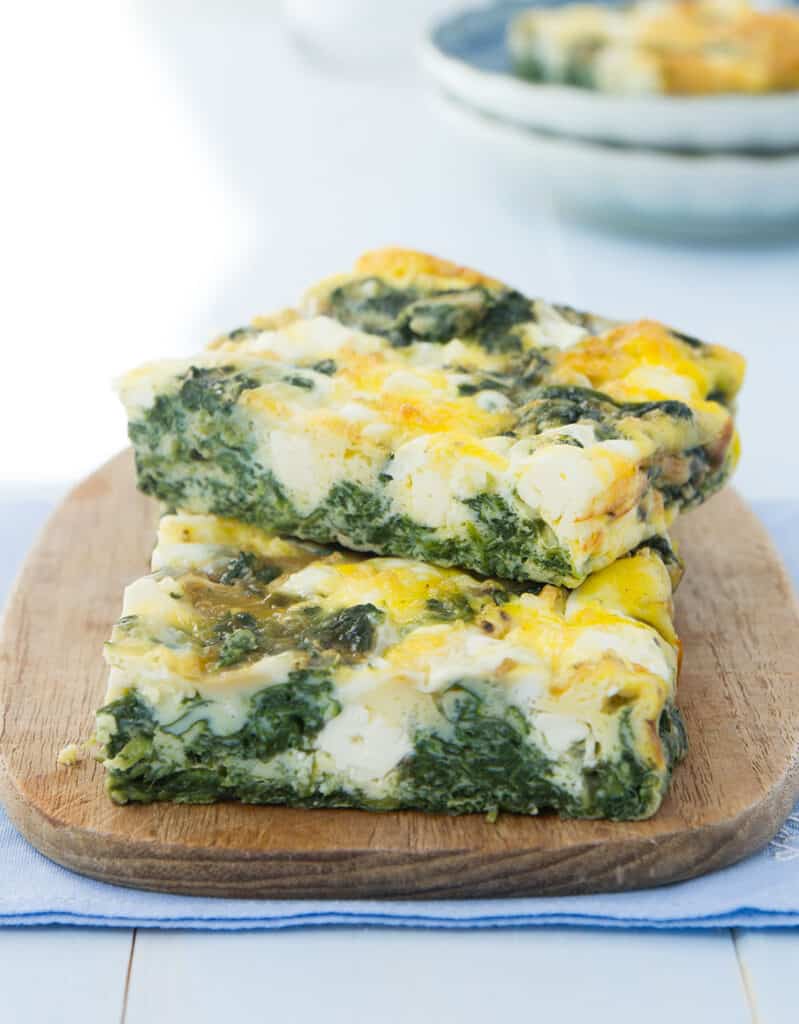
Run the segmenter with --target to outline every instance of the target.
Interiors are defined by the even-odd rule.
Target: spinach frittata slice
[[[515,73],[532,80],[574,85],[606,92],[634,94],[660,93],[671,94],[763,93],[799,89],[799,13],[791,10],[757,10],[744,0],[646,0],[618,10],[601,4],[575,3],[552,7],[534,7],[513,17],[508,32],[508,45]]]
[[[107,791],[116,803],[168,800],[200,804],[219,800],[380,810],[406,808],[450,813],[510,811],[530,815],[549,808],[573,817],[643,818],[657,811],[686,740],[674,701],[680,649],[671,620],[672,583],[680,571],[668,545],[644,546],[596,575],[574,592],[544,584],[527,589],[413,561],[326,550],[216,517],[179,514],[162,518],[151,574],[130,585],[105,655],[111,668],[106,704],[97,714],[96,737],[107,772]]]
[[[301,307],[237,330],[194,358],[154,363],[129,373],[118,386],[128,412],[140,487],[174,509],[217,514],[314,541],[454,566],[490,575],[573,586],[647,539],[663,535],[678,510],[701,501],[720,486],[735,465],[738,450],[731,407],[744,373],[741,357],[649,321],[615,325],[594,316],[529,298],[473,271],[406,250],[384,250],[362,257],[354,273],[330,279],[312,289]]]

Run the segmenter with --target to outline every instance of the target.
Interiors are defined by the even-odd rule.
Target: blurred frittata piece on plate
[[[570,4],[553,8],[534,7],[513,19],[508,30],[508,44],[515,72],[531,80],[570,84],[613,93],[713,94],[718,93],[766,93],[799,89],[799,12],[790,9],[759,11],[742,0],[646,0],[625,9],[593,4]]]
[[[136,456],[139,486],[174,510],[213,513],[310,540],[463,568],[488,575],[574,586],[652,537],[662,536],[679,509],[699,503],[726,481],[738,457],[732,407],[744,373],[740,356],[648,320],[619,324],[526,296],[490,278],[420,253],[391,249],[365,254],[354,270],[312,287],[301,306],[232,332],[195,357],[152,363],[129,373],[119,382]]]
[[[106,703],[97,716],[96,733],[112,799],[119,803],[167,800],[197,804],[226,800],[311,807],[410,808],[448,813],[558,810],[563,816],[632,819],[650,816],[658,808],[686,740],[674,701],[680,648],[672,626],[672,588],[680,569],[666,542],[641,547],[572,591],[543,584],[526,588],[403,559],[369,558],[294,541],[217,517],[179,514],[162,518],[151,574],[130,585],[105,655],[111,667]]]

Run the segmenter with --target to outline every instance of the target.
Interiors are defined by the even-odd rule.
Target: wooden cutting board
[[[729,490],[685,518],[676,531],[688,569],[678,595],[678,626],[685,648],[679,700],[687,722],[690,750],[659,813],[650,821],[634,823],[585,822],[503,815],[492,825],[479,816],[449,817],[411,812],[376,814],[343,810],[299,810],[233,805],[116,807],[104,796],[102,769],[90,760],[70,769],[56,765],[59,748],[90,734],[93,710],[102,703],[106,677],[101,648],[120,609],[123,587],[146,570],[154,536],[156,506],[136,492],[131,455],[123,453],[81,484],[55,512],[21,574],[5,617],[0,676],[0,796],[14,824],[44,855],[82,874],[125,885],[172,892],[232,897],[449,898],[571,894],[646,887],[688,878],[732,863],[758,849],[774,834],[799,795],[799,615],[789,580],[762,526],[740,498]]]

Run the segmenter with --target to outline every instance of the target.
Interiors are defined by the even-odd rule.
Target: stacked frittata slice
[[[679,510],[702,500],[726,480],[738,455],[732,408],[744,372],[740,357],[650,321],[618,324],[526,297],[474,272],[411,251],[385,250],[362,257],[354,272],[316,285],[300,306],[235,331],[195,358],[150,364],[121,380],[141,487],[175,513],[162,519],[151,575],[131,585],[106,655],[112,667],[107,703],[98,716],[97,734],[113,800],[206,802],[221,799],[296,805],[526,813],[552,808],[571,817],[639,818],[655,813],[685,743],[674,701],[680,650],[671,619],[671,596],[680,571],[664,531]]]
[[[648,321],[617,325],[526,297],[480,275],[413,253],[391,250],[364,256],[354,274],[337,277],[313,289],[301,307],[224,336],[197,357],[149,364],[123,377],[119,388],[129,416],[141,488],[175,509],[218,514],[315,541],[461,567],[489,575],[573,586],[652,536],[662,536],[678,510],[703,500],[727,478],[738,456],[731,408],[744,371],[739,356]]]
[[[315,806],[533,813],[550,807],[570,816],[639,818],[657,809],[685,740],[674,702],[679,651],[670,616],[674,560],[666,548],[645,546],[591,577],[575,591],[544,585],[518,586],[414,561],[329,551],[216,517],[181,514],[162,518],[151,574],[130,586],[106,653],[112,672],[106,704],[98,716],[97,735],[104,747],[109,793],[117,802],[163,800],[206,802],[219,799]]]

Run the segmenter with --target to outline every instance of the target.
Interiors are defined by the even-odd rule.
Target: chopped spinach
[[[548,76],[547,66],[542,61],[532,54],[528,53],[522,58],[514,58],[512,64],[514,73],[520,77],[535,82],[546,81]]]
[[[501,577],[524,578],[525,573],[522,567],[533,565],[542,578],[558,581],[571,578],[574,570],[568,553],[560,547],[552,529],[543,519],[517,514],[501,495],[485,492],[464,501],[472,511],[481,528],[477,533],[483,550],[482,562],[491,566],[490,572]]]
[[[118,803],[163,800],[191,803],[206,803],[222,799],[243,799],[253,802],[282,802],[303,794],[295,792],[303,780],[295,778],[290,786],[279,775],[261,780],[246,768],[255,759],[265,763],[286,751],[307,751],[324,724],[339,713],[340,707],[332,695],[333,687],[328,675],[307,671],[292,672],[286,683],[268,687],[252,695],[246,722],[238,732],[224,736],[214,734],[202,716],[184,730],[180,730],[180,719],[172,726],[157,724],[152,708],[138,694],[130,693],[104,707],[97,714],[111,716],[117,726],[102,754],[108,763],[107,790]],[[186,701],[187,706],[197,706],[197,701]]]
[[[673,567],[680,568],[682,564],[679,558],[669,540],[666,536],[654,536],[643,541],[629,554],[633,555],[640,550],[650,549],[657,553],[664,564],[667,568]]]
[[[645,402],[631,402],[619,404],[620,413],[624,416],[630,415],[639,418],[643,418],[653,413],[660,414],[676,420],[689,420],[693,418],[693,412],[688,405],[678,400],[667,399]]]
[[[317,646],[324,650],[332,649],[349,655],[365,654],[374,648],[378,625],[385,617],[384,613],[371,603],[348,607],[327,617],[315,630],[314,641]]]
[[[334,686],[326,674],[303,671],[291,672],[287,682],[262,689],[252,697],[248,718],[241,730],[230,736],[216,736],[203,722],[204,728],[198,730],[193,726],[185,744],[187,753],[206,763],[226,752],[244,758],[267,759],[288,749],[310,749],[311,741],[327,721],[339,713],[340,707],[332,695]]]
[[[246,551],[241,551],[229,561],[218,575],[218,582],[227,585],[237,584],[242,585],[247,589],[258,591],[282,574],[282,569],[277,565],[260,558],[252,552]]]
[[[541,808],[561,806],[567,813],[574,801],[549,781],[550,766],[541,751],[529,741],[529,729],[521,713],[512,707],[496,709],[474,691],[454,685],[438,699],[439,710],[452,728],[447,732],[420,730],[416,737],[414,753],[401,767],[400,787],[408,803],[426,810],[447,813],[488,812],[502,810],[524,814],[535,813]]]
[[[337,371],[337,363],[332,359],[328,358],[315,363],[311,368],[317,372],[329,376],[334,375]]]
[[[659,804],[673,765],[685,752],[685,740],[681,717],[672,705],[663,713],[660,725],[666,759],[666,772],[644,762],[636,751],[629,707],[619,710],[620,749],[615,757],[602,759],[593,767],[582,766],[582,743],[564,757],[571,758],[574,772],[585,780],[583,791],[562,785],[557,774],[558,764],[544,753],[522,714],[511,705],[500,706],[488,687],[467,683],[452,687],[438,698],[439,710],[451,729],[419,730],[413,755],[400,766],[400,788],[403,804],[446,813],[493,812],[534,813],[552,808],[565,817],[601,817],[618,820],[646,818]]]
[[[205,368],[191,367],[185,376],[179,392],[180,399],[185,408],[191,411],[202,410],[210,414],[229,413],[244,390],[258,387],[258,381],[236,370],[233,366],[215,368]]]
[[[700,504],[721,487],[729,474],[729,465],[725,462],[714,466],[706,449],[699,447],[685,451],[679,457],[683,470],[684,478],[673,483],[670,477],[664,477],[664,462],[656,462],[650,467],[649,472],[653,483],[663,495],[667,504],[675,504],[684,509]]]
[[[581,88],[592,88],[595,84],[595,75],[594,64],[597,56],[606,44],[606,40],[601,37],[589,38],[572,45],[568,54],[562,73],[562,80],[564,84],[571,85]]]
[[[271,602],[265,603],[259,616],[243,611],[231,611],[215,619],[207,630],[199,628],[196,635],[209,657],[208,669],[229,669],[261,656],[279,654],[291,649],[309,652],[315,664],[356,660],[374,648],[378,627],[385,614],[373,604],[361,604],[343,608],[326,614],[316,605],[290,603],[287,607]]]
[[[686,755],[688,748],[687,734],[684,721],[679,711],[672,702],[665,706],[658,723],[658,734],[664,748],[667,764],[670,769]]]
[[[628,820],[641,818],[652,812],[665,792],[673,765],[684,755],[686,748],[684,725],[677,709],[672,705],[663,712],[659,725],[660,736],[663,743],[666,762],[666,772],[661,772],[642,760],[635,747],[630,707],[624,707],[619,712],[620,755],[614,759],[603,759],[594,768],[586,770],[587,800],[594,809],[594,815],[616,820]]]
[[[327,300],[326,312],[346,325],[386,337],[394,347],[404,347],[419,341],[445,344],[457,337],[474,341],[489,352],[512,353],[522,351],[522,340],[515,330],[521,325],[535,320],[534,304],[520,293],[507,289],[490,289],[480,285],[462,289],[426,290],[394,287],[378,278],[366,278],[347,283],[333,290]]]
[[[261,651],[264,645],[264,637],[257,620],[249,613],[238,612],[229,614],[214,625],[208,645],[218,649],[217,665],[221,668],[229,668],[238,664],[250,655]]]
[[[601,393],[587,388],[572,386],[546,386],[533,391],[529,402],[521,411],[515,432],[521,436],[538,434],[545,430],[587,421],[597,424],[608,424],[618,414],[618,406],[607,396]]]
[[[629,416],[643,418],[653,414],[662,415],[679,420],[692,419],[692,410],[683,402],[671,400],[620,403],[601,392],[577,386],[548,385],[532,391],[530,401],[521,412],[517,429],[518,434],[537,434],[547,429],[588,421],[600,426],[598,433],[602,440],[620,436],[617,423]]]
[[[484,288],[472,288],[460,290],[438,292],[417,300],[406,307],[399,321],[399,329],[410,342],[416,340],[440,342],[470,335],[485,316],[488,294]]]
[[[227,367],[208,371],[192,368],[176,381],[174,390],[158,396],[152,406],[129,424],[129,436],[135,448],[138,482],[141,490],[158,498],[172,510],[180,508],[213,513],[277,529],[288,529],[297,516],[273,474],[259,464],[251,424],[236,402],[244,390],[258,386],[258,382]]]
[[[558,304],[556,303],[551,306],[562,318],[572,325],[581,327],[590,332],[594,332],[596,328],[597,318],[593,314],[578,310],[571,306],[564,304]]]
[[[428,614],[431,618],[444,622],[455,621],[469,622],[474,619],[476,611],[468,595],[462,592],[458,592],[446,597],[440,598],[431,598],[426,601],[425,607]]]
[[[328,298],[325,311],[345,325],[368,332],[388,336],[395,328],[395,321],[406,306],[416,300],[418,293],[413,289],[400,290],[389,285],[377,277],[370,277],[347,283],[334,289]]]
[[[129,693],[100,709],[99,714],[109,714],[115,719],[116,730],[108,741],[105,754],[109,757],[115,757],[131,739],[140,737],[151,738],[154,734],[156,726],[152,711],[142,698],[133,693]]]
[[[393,511],[387,499],[354,483],[342,482],[334,485],[326,500],[311,517],[301,521],[294,529],[296,534],[325,543],[341,539],[351,546],[365,550],[389,551],[399,557],[413,558],[447,566],[465,566],[483,574],[528,580],[532,567],[549,581],[559,583],[573,578],[573,568],[567,554],[558,546],[551,528],[542,520],[515,514],[500,495],[482,494],[466,501],[482,529],[474,528],[462,534],[442,537],[435,531]]]
[[[516,406],[523,405],[541,384],[551,366],[549,358],[545,350],[533,349],[521,358],[510,360],[506,372],[472,371],[462,371],[467,378],[458,384],[458,394],[465,396],[470,396],[486,390],[496,391],[504,395]],[[458,367],[453,367],[454,372],[458,371]]]
[[[475,335],[479,344],[489,352],[502,353],[520,352],[522,348],[522,340],[514,330],[521,325],[535,321],[534,305],[527,298],[517,291],[505,290],[497,297],[493,297]]]
[[[243,326],[233,330],[226,336],[231,340],[241,340],[241,339],[252,335],[255,333],[255,329],[249,326]]]
[[[291,374],[284,377],[283,381],[295,387],[305,390],[313,390],[315,386],[314,382],[310,377],[306,377],[299,374]]]
[[[671,334],[691,347],[698,350],[702,350],[706,348],[706,344],[702,341],[694,336],[669,328]]]

